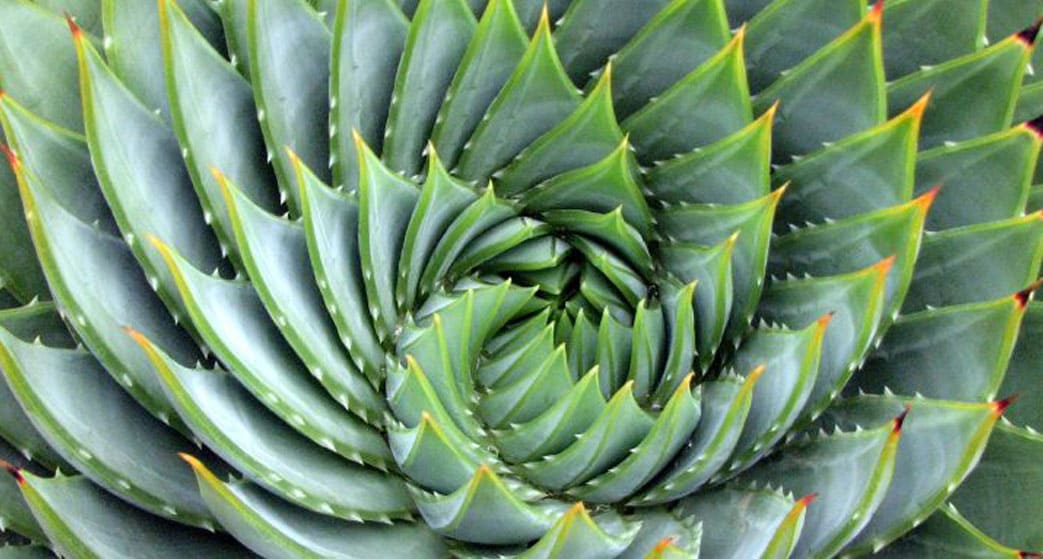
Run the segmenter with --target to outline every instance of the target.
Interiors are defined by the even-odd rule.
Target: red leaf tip
[[[7,461],[0,460],[0,464],[16,481],[20,485],[24,484],[26,480],[25,479],[20,470],[20,469],[11,464],[6,462]]]
[[[1015,34],[1017,40],[1018,40],[1028,47],[1032,47],[1036,41],[1040,28],[1043,23],[1043,18],[1038,18],[1033,24]]]
[[[1043,114],[1025,122],[1023,125],[1041,139],[1043,139]]]
[[[1020,394],[1016,393],[1004,399],[993,402],[990,405],[997,417],[1002,415],[1008,407],[1019,399]]]
[[[78,25],[72,15],[67,12],[66,11],[65,16],[66,22],[69,28],[75,39],[79,40],[82,36],[83,33],[81,28]]]
[[[805,508],[808,506],[818,498],[818,493],[813,492],[806,495],[799,499],[797,503],[801,508]]]
[[[6,157],[10,166],[13,171],[17,172],[20,166],[20,161],[16,153],[12,150],[6,144],[0,143],[0,151],[2,151]]]
[[[1034,558],[1043,558],[1043,554],[1035,552],[1025,551],[1019,551],[1018,554],[1019,559]]]
[[[867,17],[871,21],[875,23],[879,23],[882,19],[883,12],[884,8],[884,0],[878,0],[871,9]]]
[[[1033,293],[1043,284],[1043,277],[1034,282],[1024,289],[1014,294],[1015,301],[1019,309],[1024,309],[1028,304],[1032,298]]]
[[[906,419],[911,407],[910,405],[906,405],[903,410],[898,416],[894,418],[892,426],[892,433],[896,434],[900,434],[902,430],[904,422]]]

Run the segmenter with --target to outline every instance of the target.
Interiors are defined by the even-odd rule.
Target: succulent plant
[[[1030,557],[1043,549],[1043,306],[1031,300],[1043,258],[1043,187],[1037,161],[1043,135],[1043,83],[1031,71],[1041,0],[626,0],[0,0],[0,125],[10,169],[0,170],[0,462],[12,475],[0,481],[0,557],[331,557],[722,558],[854,556],[878,552],[889,557]]]

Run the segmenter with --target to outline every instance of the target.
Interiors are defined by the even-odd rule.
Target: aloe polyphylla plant
[[[1040,0],[620,0],[0,0],[0,121],[9,168],[0,171],[0,462],[12,475],[0,481],[0,557],[149,558],[220,557],[815,558],[879,553],[889,557],[1030,557],[1043,546],[1043,306],[1032,301],[1043,258],[1043,188],[1037,163],[1043,132],[1043,83],[1032,71]]]

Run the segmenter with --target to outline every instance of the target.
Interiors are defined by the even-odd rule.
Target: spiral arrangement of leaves
[[[0,548],[0,557],[279,557],[774,558],[860,555],[1026,557],[1043,548],[1043,381],[1043,307],[1031,301],[1043,258],[1043,187],[1032,187],[1042,140],[1043,84],[1031,73],[1039,0],[861,0],[85,0],[0,0],[0,121],[11,170],[0,174],[0,459],[13,475],[0,483],[0,524],[34,545]]]

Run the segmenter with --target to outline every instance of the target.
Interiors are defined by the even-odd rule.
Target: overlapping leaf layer
[[[878,551],[889,557],[1027,557],[1043,550],[1043,377],[1043,307],[1032,301],[1043,258],[1043,187],[1038,169],[1043,92],[1033,70],[1039,0],[543,0],[0,0],[0,121],[9,167],[0,171],[0,463],[13,474],[0,481],[0,557],[335,557],[716,558],[856,556]]]

